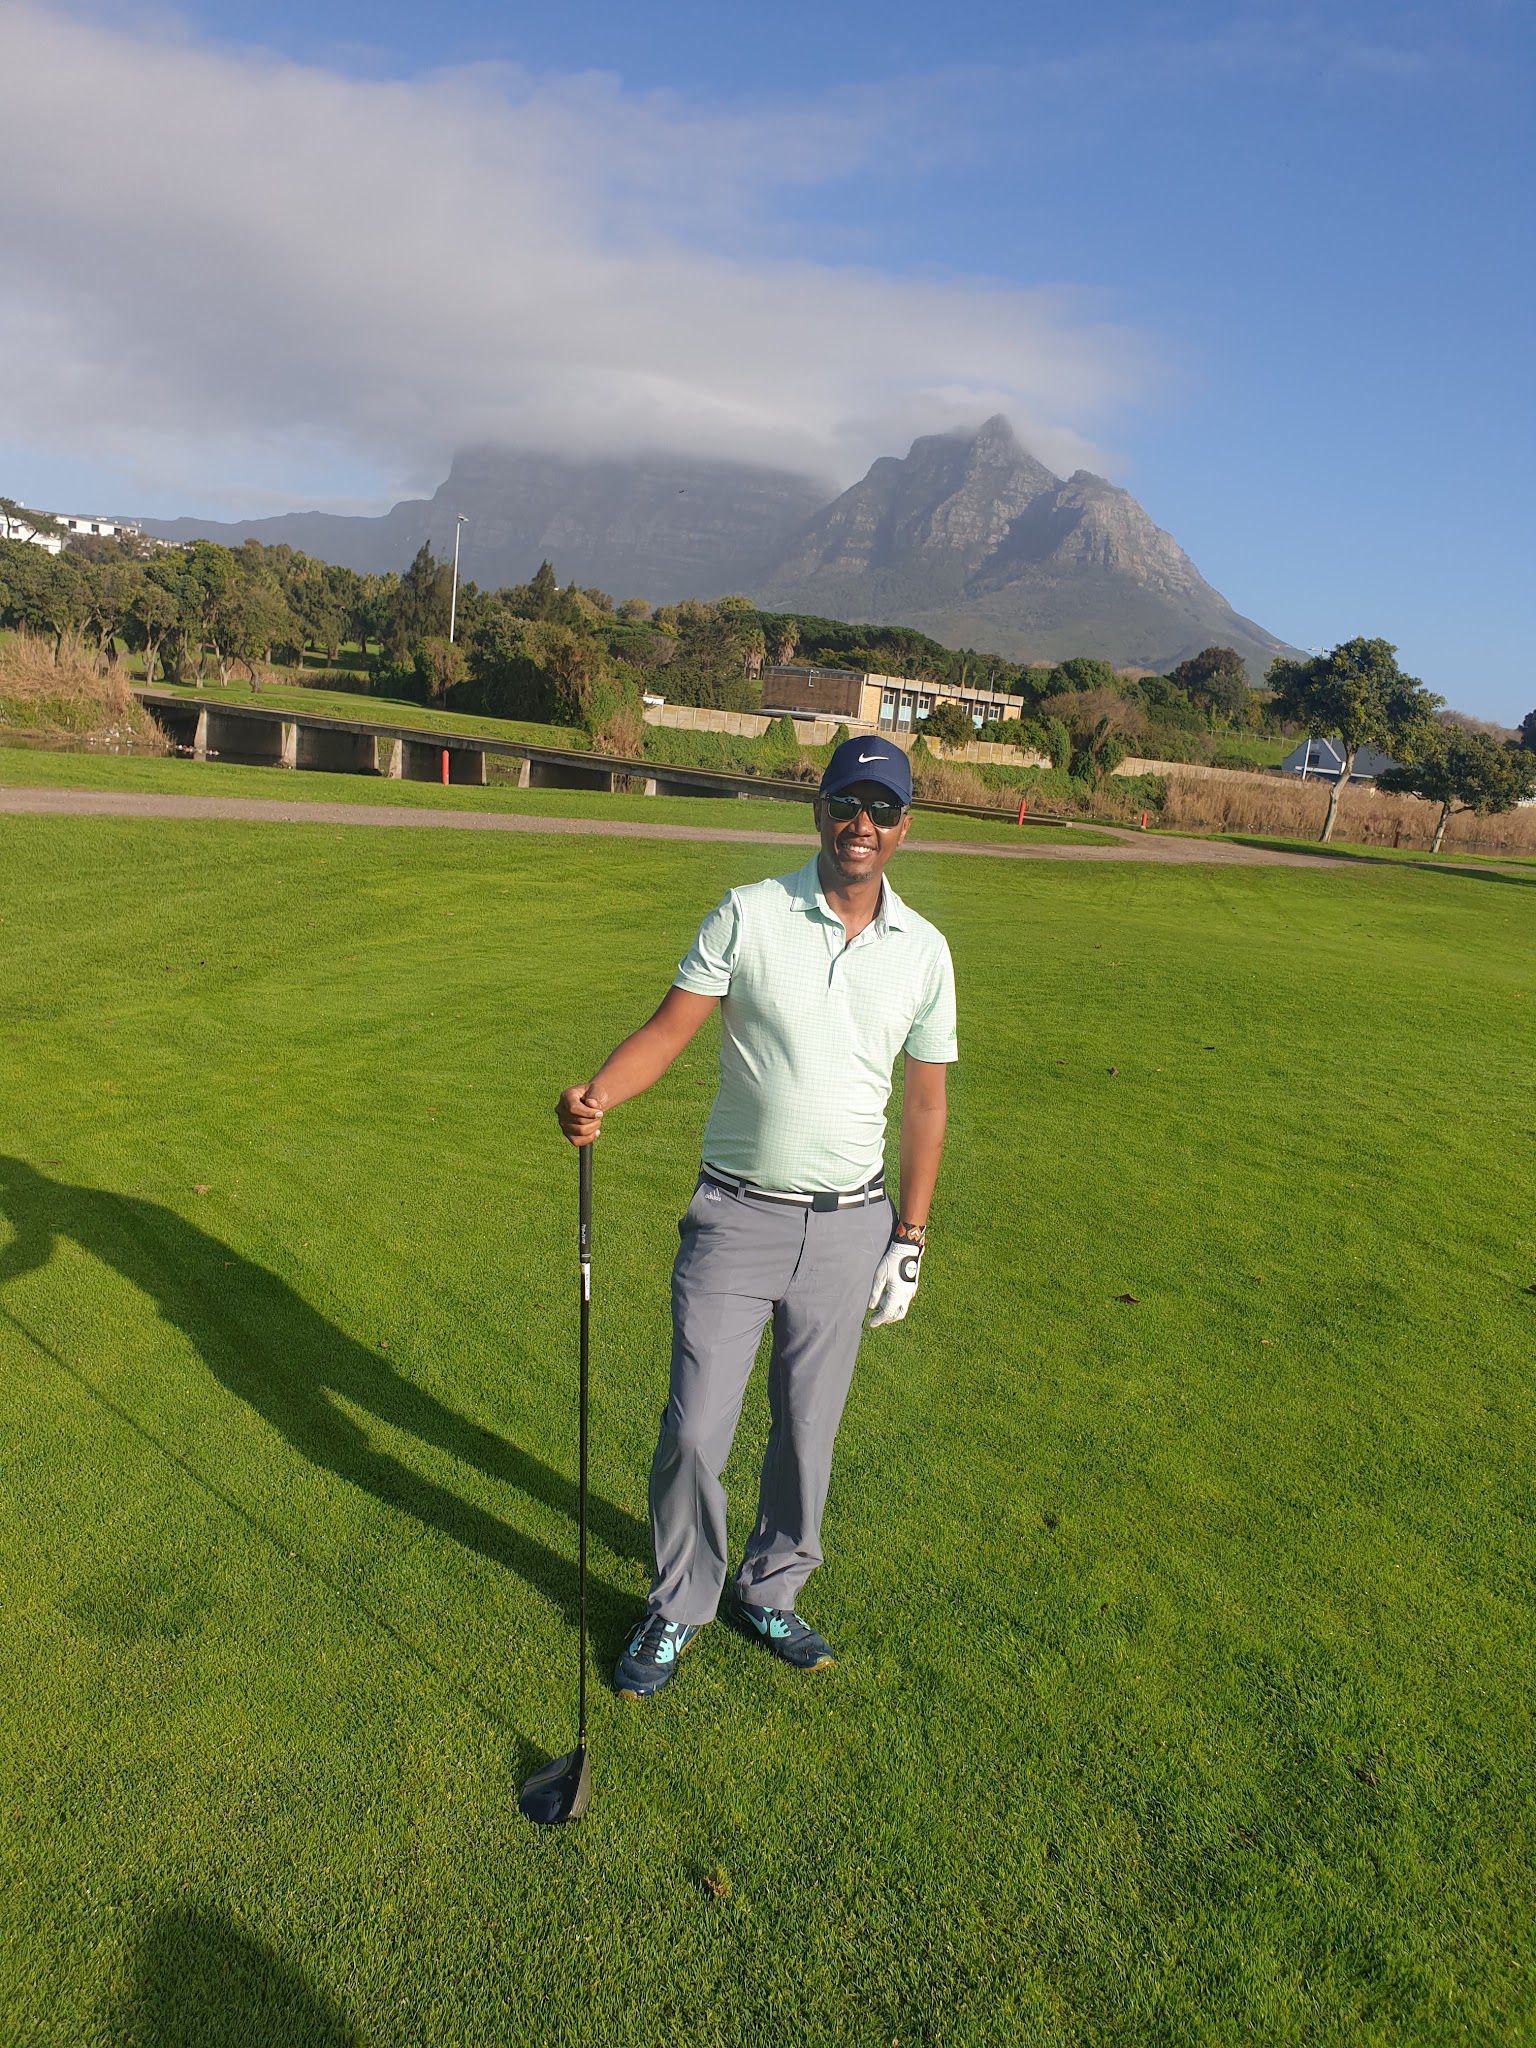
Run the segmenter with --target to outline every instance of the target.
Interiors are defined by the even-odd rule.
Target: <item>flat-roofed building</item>
[[[11,513],[0,509],[0,540],[27,542],[41,547],[52,555],[59,555],[64,545],[63,537],[57,532],[39,527],[23,513]]]
[[[890,732],[897,736],[917,731],[938,704],[949,702],[962,707],[977,728],[989,720],[1019,717],[1022,707],[1021,698],[1008,693],[849,670],[776,664],[762,670],[762,701],[763,712],[786,712],[793,716],[831,718],[855,727]]]
[[[136,523],[86,515],[54,515],[60,525],[73,534],[111,538],[140,537],[141,529]]]

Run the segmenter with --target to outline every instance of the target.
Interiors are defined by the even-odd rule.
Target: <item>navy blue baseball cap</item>
[[[822,776],[819,788],[821,795],[835,795],[862,781],[875,782],[886,788],[904,806],[911,804],[913,786],[910,765],[906,753],[892,741],[880,735],[847,739],[835,749]]]

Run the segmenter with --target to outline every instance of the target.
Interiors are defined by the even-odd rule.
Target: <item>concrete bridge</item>
[[[516,786],[523,788],[565,788],[606,792],[776,799],[806,803],[816,794],[812,783],[638,760],[465,733],[448,733],[249,704],[205,701],[164,690],[140,687],[134,693],[175,745],[195,758],[435,782],[457,786],[485,786],[491,756],[517,761]],[[1004,813],[992,807],[918,800],[916,808],[995,819]],[[1069,823],[1030,808],[1030,818],[1038,822]]]
[[[149,687],[134,692],[175,746],[195,758],[475,786],[488,783],[487,761],[494,756],[517,761],[516,786],[584,789],[610,793],[622,787],[646,795],[687,794],[810,799],[814,788],[801,782],[663,764],[471,734],[440,732],[248,704],[213,703]]]

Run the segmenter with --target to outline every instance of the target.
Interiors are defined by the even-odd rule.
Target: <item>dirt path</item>
[[[758,844],[806,848],[810,835],[743,829],[617,820],[539,817],[505,813],[160,794],[118,791],[86,791],[0,787],[0,814],[25,815],[53,814],[385,827],[405,827]],[[1328,858],[1211,841],[1120,832],[1111,846],[1075,843],[1066,829],[1061,840],[1017,845],[959,841],[912,841],[911,852],[1027,860],[1099,862],[1151,862],[1156,864],[1267,865],[1337,869],[1341,864]],[[1116,831],[1094,824],[1093,831]]]

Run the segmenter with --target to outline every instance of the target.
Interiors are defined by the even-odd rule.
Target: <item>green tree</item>
[[[1377,778],[1377,786],[1387,792],[1413,795],[1440,806],[1430,851],[1439,852],[1450,818],[1467,812],[1483,817],[1504,812],[1536,794],[1536,754],[1449,724],[1441,724],[1420,744],[1413,763],[1389,770]]]
[[[778,716],[770,723],[759,741],[759,753],[764,773],[787,777],[798,767],[800,760],[800,739],[793,719],[786,713]]]
[[[181,619],[181,602],[173,581],[169,559],[163,556],[150,564],[134,595],[127,622],[127,633],[131,645],[144,654],[146,683],[152,683],[163,642],[177,629]]]
[[[213,653],[222,681],[227,682],[233,655],[233,643],[240,635],[243,581],[232,551],[210,542],[194,542],[188,566],[187,589],[193,612],[196,643],[193,653],[199,684],[202,677],[202,655],[205,647]]]
[[[677,607],[678,651],[666,668],[665,693],[673,702],[714,709],[753,710],[758,700],[758,687],[751,677],[761,666],[764,642],[755,612],[738,600],[724,600],[714,607],[688,599]]]
[[[466,668],[473,690],[474,707],[495,715],[537,721],[551,721],[553,709],[548,678],[534,661],[527,646],[532,623],[509,607],[504,594],[490,604],[486,614],[467,635],[463,644]]]
[[[54,662],[61,660],[67,647],[78,648],[79,640],[86,630],[91,610],[91,596],[81,565],[66,554],[50,558],[38,550],[40,574],[24,596],[21,623],[30,630],[52,636]]]
[[[970,716],[958,702],[948,699],[937,702],[922,724],[923,734],[926,740],[957,746],[965,744],[976,737],[976,731]]]
[[[415,650],[414,663],[415,675],[429,702],[440,703],[462,679],[466,671],[466,657],[459,645],[448,641],[445,637],[433,635],[423,640]]]
[[[1092,657],[1078,656],[1064,662],[1055,670],[1051,679],[1051,694],[1066,690],[1082,692],[1118,689],[1114,669],[1106,662]]]
[[[547,677],[555,722],[578,725],[586,722],[599,681],[607,679],[607,665],[603,649],[590,635],[557,623],[535,621],[526,639],[529,656]]]
[[[1298,661],[1280,657],[1270,664],[1267,679],[1275,694],[1272,710],[1310,735],[1338,740],[1343,757],[1342,771],[1331,791],[1320,840],[1325,843],[1332,837],[1341,795],[1353,772],[1359,749],[1368,744],[1410,761],[1434,730],[1433,714],[1443,700],[1398,667],[1396,647],[1382,639],[1357,637],[1311,659]]]
[[[274,576],[262,566],[245,567],[221,606],[216,630],[226,675],[229,662],[240,661],[245,665],[253,691],[258,685],[257,663],[272,660],[275,647],[282,642],[291,644],[301,631]]]
[[[451,565],[436,560],[429,542],[424,542],[396,587],[392,611],[385,637],[386,656],[396,668],[407,667],[417,646],[430,636],[447,637],[451,605]]]
[[[547,619],[554,615],[560,598],[560,590],[553,566],[548,560],[543,560],[528,585],[528,605],[527,616],[537,620]]]
[[[1242,657],[1231,647],[1212,645],[1177,665],[1167,678],[1208,716],[1212,725],[1231,725],[1246,721],[1252,697]]]
[[[1047,748],[1054,766],[1066,766],[1071,774],[1098,785],[1118,767],[1129,751],[1131,741],[1145,730],[1145,717],[1138,703],[1122,695],[1116,688],[1102,686],[1092,689],[1062,692],[1043,701],[1039,711],[1046,721]],[[1061,761],[1050,730],[1056,724],[1064,725],[1070,736],[1068,758]]]
[[[0,496],[0,517],[15,522],[27,531],[57,537],[64,541],[68,539],[68,529],[51,515],[31,510],[9,497]],[[21,538],[19,544],[31,546],[36,544]]]
[[[1536,754],[1536,708],[1524,716],[1519,729],[1519,745],[1526,750]]]
[[[359,578],[349,621],[349,631],[358,642],[361,654],[366,658],[370,640],[378,642],[381,651],[399,581],[395,576],[372,573]]]

